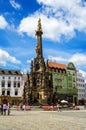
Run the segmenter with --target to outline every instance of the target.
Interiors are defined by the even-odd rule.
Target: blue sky
[[[0,68],[13,69],[20,69],[21,71],[25,71],[25,70],[29,71],[30,67],[30,61],[36,56],[35,47],[36,49],[37,40],[35,35],[35,31],[37,28],[37,23],[39,18],[41,18],[42,27],[43,33],[43,54],[45,59],[49,59],[49,61],[54,61],[58,63],[66,64],[70,61],[74,63],[78,71],[79,69],[86,77],[86,23],[86,1],[84,0],[0,0]]]

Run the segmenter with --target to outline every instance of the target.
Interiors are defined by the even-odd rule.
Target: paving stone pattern
[[[0,115],[0,130],[86,130],[86,110],[72,111],[64,111],[60,112],[56,111],[34,111],[36,110],[32,111],[20,111],[15,110],[11,111],[11,112],[10,116],[5,116]]]

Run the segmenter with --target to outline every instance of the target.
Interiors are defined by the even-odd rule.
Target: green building
[[[68,65],[55,63],[56,62],[48,62],[48,66],[49,70],[52,74],[53,86],[53,91],[54,99],[55,101],[53,102],[60,100],[64,100],[62,99],[69,101],[67,102],[71,102],[77,104],[77,96],[76,81],[76,69],[73,63],[70,62]]]
[[[69,63],[68,64],[66,69],[67,75],[67,89],[70,96],[71,97],[73,97],[73,101],[76,105],[77,103],[77,95],[78,97],[77,93],[78,93],[77,87],[76,84],[77,86],[76,80],[76,76],[77,72],[76,74],[76,69],[73,63],[71,62]]]

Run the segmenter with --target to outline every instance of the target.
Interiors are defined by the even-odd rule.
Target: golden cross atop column
[[[38,27],[37,31],[42,31],[41,23],[41,19],[39,17],[38,23]]]

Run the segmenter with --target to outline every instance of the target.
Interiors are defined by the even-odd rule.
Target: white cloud
[[[0,64],[4,66],[8,63],[6,62],[10,62],[16,64],[20,64],[20,61],[18,60],[14,57],[10,55],[9,54],[9,53],[5,51],[0,49]]]
[[[70,59],[68,60],[74,63],[78,66],[82,66],[86,65],[86,54],[83,54],[77,53],[73,55],[72,55]]]
[[[58,54],[58,57],[57,56],[54,56],[54,53],[53,56],[48,56],[48,58],[51,61],[57,62],[60,63],[61,62],[62,63],[62,62],[64,63],[67,64],[68,62],[73,62],[75,64],[76,68],[81,68],[82,67],[85,68],[86,65],[86,54],[82,54],[82,53],[76,53],[71,55],[71,54],[69,54],[68,53],[66,54],[66,53],[63,53],[63,55],[62,56],[59,56],[59,54]],[[56,55],[56,54],[55,55]]]
[[[39,4],[40,3],[41,3],[45,5],[49,5],[53,4],[54,1],[55,3],[55,0],[45,0],[47,1],[43,0],[37,0]]]
[[[36,30],[37,22],[38,18],[40,17],[42,20],[42,25],[44,34],[43,36],[48,39],[57,41],[64,40],[62,39],[64,35],[65,40],[66,38],[67,40],[74,37],[76,33],[75,30],[79,31],[86,32],[86,4],[82,3],[82,1],[80,0],[66,0],[66,3],[65,0],[37,0],[37,1],[40,5],[42,2],[42,7],[32,15],[25,18],[21,20],[21,22],[19,26],[18,31],[21,33],[26,33],[30,36],[34,36],[34,27]]]
[[[35,34],[34,35],[35,31],[34,29],[38,28],[37,27],[37,22],[40,16],[41,19],[43,31],[44,34],[43,37],[49,39],[57,41],[59,41],[61,37],[61,35],[70,36],[68,37],[73,37],[74,35],[73,29],[72,26],[68,27],[68,26],[65,22],[60,20],[56,20],[56,19],[52,17],[48,18],[44,15],[42,14],[37,14],[33,15],[29,17],[23,19],[20,24],[18,30],[18,32],[22,33],[26,32],[28,36],[33,36],[34,38]],[[65,33],[66,31],[66,35]]]
[[[21,7],[22,6],[18,3],[14,1],[16,0],[10,0],[10,3],[12,7],[16,9],[20,9]]]
[[[85,80],[85,84],[86,82],[86,72],[82,70],[79,70],[79,73],[81,73]]]
[[[69,0],[66,0],[66,3],[65,0],[45,0],[47,1],[43,0],[37,0],[40,5],[42,3],[44,5],[56,7],[63,7],[68,9],[73,8],[73,6],[81,3],[81,0],[71,0],[73,1]]]
[[[67,62],[68,60],[64,58],[60,57],[48,56],[48,59],[55,62]]]
[[[8,24],[4,17],[1,15],[0,18],[0,29],[5,29],[8,25]]]
[[[79,70],[79,71],[82,75],[82,76],[86,78],[86,72],[82,70]]]
[[[31,64],[31,60],[27,60],[27,63],[30,64]]]
[[[18,29],[19,32],[22,33],[26,32],[29,36],[36,36],[34,34],[35,30],[34,29],[36,28],[37,22],[36,24],[37,18],[33,17],[26,17],[28,18],[24,18],[21,22]]]

